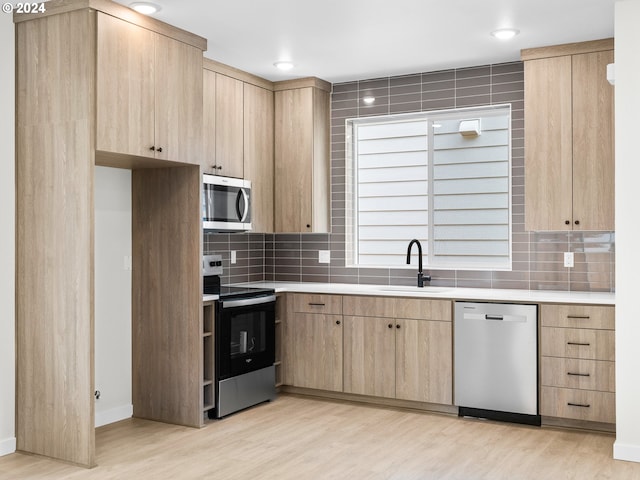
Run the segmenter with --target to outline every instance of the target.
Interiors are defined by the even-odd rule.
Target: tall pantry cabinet
[[[132,281],[133,398],[135,416],[194,426],[202,424],[202,347],[200,185],[202,94],[202,51],[206,49],[206,40],[136,13],[125,7],[106,0],[53,0],[46,3],[46,13],[15,15],[16,31],[16,365],[16,449],[87,466],[95,465],[94,400],[94,164],[132,169],[132,218],[133,274]],[[185,116],[192,118],[190,134],[171,131]],[[134,34],[150,40],[154,47],[126,36]],[[166,72],[180,64],[182,72]]]
[[[613,38],[594,41],[522,50],[521,57],[524,61],[525,91],[525,229],[530,230],[614,230],[614,87],[608,83],[606,75],[607,65],[614,62]]]

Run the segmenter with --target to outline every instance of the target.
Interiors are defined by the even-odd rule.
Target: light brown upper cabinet
[[[613,62],[613,39],[523,50],[520,55],[524,61],[525,85],[525,229],[534,231],[591,230],[614,230],[614,133],[613,86],[606,80],[606,65]]]
[[[244,178],[244,135],[243,131],[244,121],[244,90],[242,81],[216,73],[215,102],[215,160],[214,164],[215,174],[238,178]]]
[[[329,206],[330,197],[329,132],[330,103],[329,98],[330,84],[318,79],[310,78],[276,83],[275,88],[275,228],[276,232],[328,232],[330,227]]]
[[[97,126],[96,147],[98,151],[186,163],[200,164],[202,152],[202,50],[191,45],[106,14],[98,13],[97,69]]]
[[[252,181],[252,215],[253,231],[270,233],[274,231],[274,96],[273,91],[244,82],[244,177]]]

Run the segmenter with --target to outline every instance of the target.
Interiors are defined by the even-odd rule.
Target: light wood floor
[[[213,421],[201,430],[133,419],[98,428],[96,438],[98,467],[88,470],[33,456],[14,454],[0,458],[0,479],[239,479],[395,479],[399,480],[422,479],[554,479],[640,479],[640,464],[612,460],[613,435],[521,426],[417,412],[390,409],[289,395],[281,395],[275,402],[261,405],[219,421]]]

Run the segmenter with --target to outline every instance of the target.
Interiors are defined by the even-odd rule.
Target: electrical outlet
[[[325,264],[329,264],[330,262],[330,251],[328,250],[319,250],[318,253],[318,263]]]
[[[230,263],[232,264],[236,264],[237,260],[236,253],[237,252],[232,250],[230,253]]]
[[[574,253],[572,252],[564,252],[564,267],[568,267],[570,268],[574,267]]]

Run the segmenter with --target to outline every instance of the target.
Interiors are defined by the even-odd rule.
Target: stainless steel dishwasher
[[[476,417],[536,425],[540,425],[538,402],[537,305],[456,302],[454,324],[454,402],[459,408],[459,415]]]

